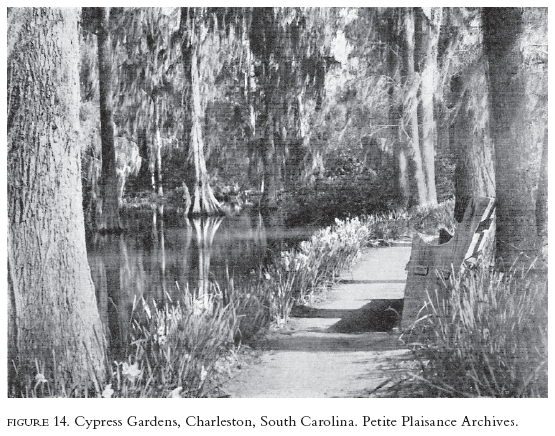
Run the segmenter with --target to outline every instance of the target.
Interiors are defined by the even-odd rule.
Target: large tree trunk
[[[98,230],[111,231],[119,231],[121,227],[119,214],[120,200],[116,167],[116,157],[114,137],[114,130],[112,96],[112,69],[111,40],[109,26],[109,8],[98,8],[99,19],[97,32],[98,44],[99,82],[100,108],[102,156],[101,195],[102,213],[97,224]]]
[[[453,125],[453,137],[456,161],[455,178],[455,218],[458,222],[462,221],[466,207],[472,197],[495,197],[494,151],[490,135],[490,130],[488,104],[488,91],[485,62],[482,57],[473,68],[471,73],[453,79],[451,86],[453,95],[460,100]]]
[[[406,152],[402,135],[402,112],[399,106],[396,102],[395,93],[395,88],[400,84],[400,70],[401,66],[400,51],[400,44],[397,36],[396,13],[396,9],[392,8],[389,12],[388,19],[388,24],[389,30],[387,43],[388,43],[387,59],[389,75],[391,80],[388,89],[389,111],[388,115],[389,121],[390,140],[392,141],[395,160],[396,192],[399,199],[399,205],[402,207],[407,207],[410,199],[410,190]]]
[[[52,385],[54,372],[69,386],[82,387],[92,381],[101,383],[104,378],[105,341],[86,255],[80,167],[80,146],[76,129],[79,124],[79,48],[78,27],[79,13],[76,9],[60,8],[15,8],[10,11],[21,24],[20,31],[8,34],[9,45],[13,48],[8,55],[8,220],[8,345],[9,385],[16,396],[25,385],[33,387],[37,369],[35,360],[45,363],[43,373]]]
[[[248,169],[248,178],[254,185],[259,185],[259,165],[260,161],[256,138],[256,117],[254,93],[256,88],[255,71],[252,52],[251,49],[246,16],[243,23],[244,28],[243,39],[243,44],[245,52],[245,74],[244,78],[245,88],[245,101],[248,106],[249,115],[248,126],[246,129],[246,148],[248,151],[249,164]]]
[[[193,11],[189,8],[182,8],[181,15],[181,30],[185,38],[182,48],[185,76],[189,83],[189,91],[186,96],[187,104],[187,113],[190,118],[186,123],[185,129],[188,134],[188,145],[189,149],[188,156],[189,168],[186,182],[189,190],[192,194],[192,208],[189,214],[196,215],[206,215],[217,214],[221,212],[220,204],[216,199],[210,186],[205,162],[202,126],[204,119],[204,111],[201,93],[201,80],[199,68],[199,51],[200,39],[206,31],[202,16],[195,16],[198,12]]]
[[[547,45],[547,9],[537,8],[485,8],[483,12],[484,46],[489,65],[490,97],[492,137],[495,148],[497,215],[497,258],[503,266],[508,267],[516,263],[517,268],[530,263],[538,254],[538,232],[536,222],[536,196],[540,175],[541,154],[547,129],[547,62],[544,55]]]
[[[546,131],[543,143],[542,159],[541,163],[540,178],[536,202],[536,219],[541,250],[544,261],[547,262],[548,252],[548,135]]]
[[[425,175],[423,170],[422,155],[419,140],[417,92],[419,81],[415,72],[415,18],[413,8],[406,8],[404,16],[404,35],[403,58],[404,88],[409,98],[405,98],[405,118],[408,122],[409,126],[408,130],[412,147],[412,158],[414,165],[414,177],[417,189],[417,201],[419,205],[426,204],[428,195],[426,184]]]
[[[437,199],[435,175],[435,165],[436,121],[434,115],[434,97],[436,88],[437,72],[437,63],[438,43],[442,18],[442,8],[424,8],[427,10],[426,17],[422,17],[421,23],[422,37],[422,49],[421,86],[420,93],[421,97],[422,121],[422,149],[423,167],[426,183],[426,202],[433,205],[437,204]]]
[[[156,179],[156,183],[157,187],[156,191],[159,196],[163,196],[163,188],[162,181],[163,183],[162,172],[162,156],[161,152],[162,146],[160,130],[159,125],[157,120],[155,124],[154,143],[156,156],[156,165],[155,169]]]

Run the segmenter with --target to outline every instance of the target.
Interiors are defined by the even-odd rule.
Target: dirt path
[[[401,309],[406,275],[405,268],[410,256],[410,247],[402,246],[368,250],[350,273],[345,274],[340,283],[328,293],[325,301],[317,305],[295,313],[285,329],[271,333],[263,340],[256,344],[256,348],[264,350],[259,362],[244,369],[234,377],[222,389],[232,397],[255,398],[271,398],[366,397],[393,378],[409,355],[398,339],[398,334],[389,332],[397,319],[396,311]]]

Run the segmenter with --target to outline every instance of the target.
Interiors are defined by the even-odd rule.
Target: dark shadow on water
[[[404,299],[376,299],[358,309],[351,310],[339,309],[313,309],[295,308],[291,316],[302,318],[342,318],[338,322],[329,328],[328,332],[344,333],[381,332],[387,332],[398,326],[400,322],[403,308]]]

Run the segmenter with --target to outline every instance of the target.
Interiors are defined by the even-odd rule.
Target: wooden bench
[[[442,281],[448,281],[452,273],[459,274],[462,268],[477,264],[480,257],[484,259],[490,259],[494,245],[495,231],[495,202],[493,198],[482,197],[473,199],[468,203],[462,222],[458,225],[452,238],[444,244],[434,244],[428,243],[418,234],[413,237],[410,261],[407,265],[407,280],[405,290],[401,329],[405,331],[421,316],[426,314],[426,310],[420,311],[428,300],[427,292],[435,299],[435,289],[440,299],[445,298],[447,290]]]

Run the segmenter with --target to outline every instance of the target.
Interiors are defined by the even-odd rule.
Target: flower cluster
[[[311,299],[314,293],[324,288],[334,281],[342,270],[349,267],[359,255],[369,236],[369,229],[356,217],[355,219],[337,220],[334,226],[328,227],[315,233],[310,240],[301,242],[297,250],[282,251],[280,255],[264,273],[264,277],[272,288],[271,309],[272,317],[279,326],[285,324],[292,306],[295,301],[302,304]]]
[[[282,251],[280,257],[279,264],[282,269],[286,271],[298,271],[302,268],[306,267],[309,259],[308,255],[301,252],[292,251]]]

